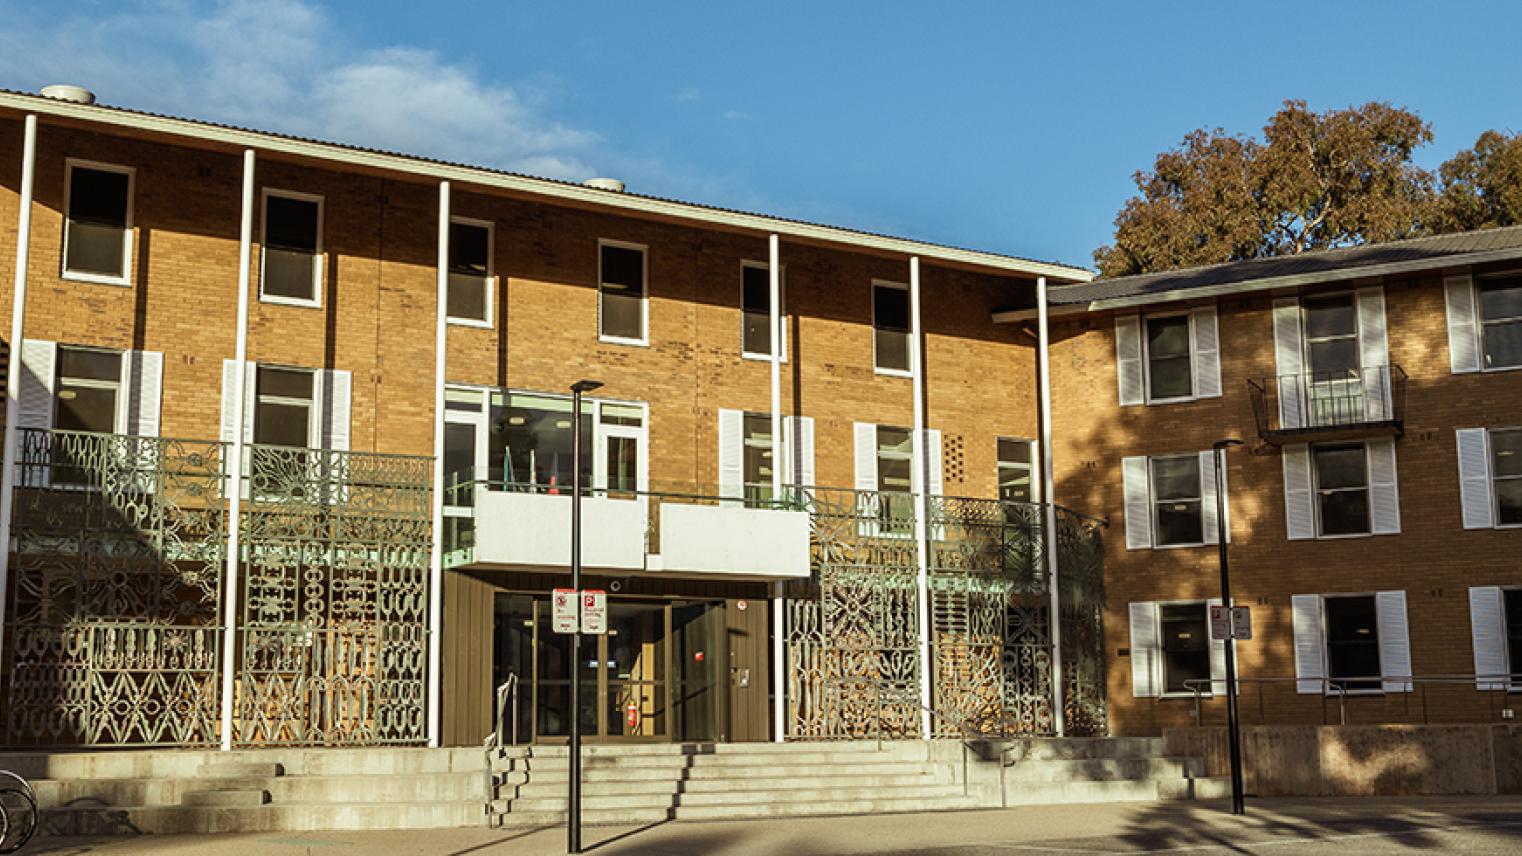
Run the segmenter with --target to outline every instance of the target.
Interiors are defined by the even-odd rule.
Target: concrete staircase
[[[228,752],[181,750],[0,754],[0,769],[12,770],[30,779],[38,795],[41,834],[114,834],[357,829],[414,829],[482,825],[487,779],[485,754],[478,748],[455,749],[381,748],[359,749],[270,749]]]
[[[965,747],[958,741],[857,742],[766,744],[691,744],[587,747],[583,763],[583,823],[630,824],[693,819],[729,819],[959,810],[1030,804],[1218,796],[1221,783],[1201,777],[1200,759],[1164,757],[1161,739],[1124,739],[987,741]],[[499,827],[533,827],[564,823],[567,809],[567,753],[565,747],[515,747],[498,750],[492,757],[492,799],[488,809],[489,823]]]

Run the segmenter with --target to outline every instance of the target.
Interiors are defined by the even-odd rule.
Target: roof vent
[[[600,177],[590,179],[584,182],[585,186],[593,188],[615,192],[623,192],[625,189],[625,183],[619,179]]]
[[[95,94],[85,88],[73,85],[59,84],[44,87],[39,91],[42,96],[54,99],[89,105],[95,104],[96,98]]]

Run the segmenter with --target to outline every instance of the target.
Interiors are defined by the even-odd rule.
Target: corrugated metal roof
[[[375,155],[423,164],[470,170],[544,185],[545,192],[553,194],[555,188],[587,190],[587,186],[577,182],[542,177],[495,168],[308,137],[99,103],[87,105],[60,101],[29,92],[0,88],[0,94],[33,100],[51,106],[56,105],[185,123],[191,125],[331,148],[336,150]],[[599,190],[598,192],[640,199],[692,209],[695,213],[706,212],[762,218],[779,223],[840,232],[843,237],[853,235],[868,238],[907,242],[931,248],[968,253],[1014,262],[1063,268],[1071,271],[1075,278],[1086,279],[1093,275],[1090,271],[1073,265],[920,240],[876,232],[663,197],[626,191]]]
[[[1048,294],[1053,305],[1089,304],[1104,301],[1157,295],[1160,299],[1187,298],[1189,290],[1237,286],[1246,291],[1263,282],[1338,271],[1343,272],[1386,265],[1437,262],[1457,257],[1511,250],[1522,252],[1522,225],[1452,234],[1433,236],[1269,258],[1233,262],[1158,273],[1097,280],[1089,283],[1053,287]]]

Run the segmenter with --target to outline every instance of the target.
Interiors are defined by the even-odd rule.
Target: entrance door
[[[669,738],[670,607],[662,603],[611,600],[608,605],[608,634],[581,636],[579,717],[582,734],[588,740],[664,740]],[[573,636],[553,632],[548,599],[534,598],[534,645],[532,695],[535,740],[555,742],[569,738],[570,692],[569,657]]]

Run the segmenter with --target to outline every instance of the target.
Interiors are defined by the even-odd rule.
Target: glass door
[[[662,604],[609,602],[608,633],[600,639],[603,648],[601,706],[604,716],[602,737],[638,740],[662,740],[668,737],[668,704],[667,677],[669,669],[670,608]]]

